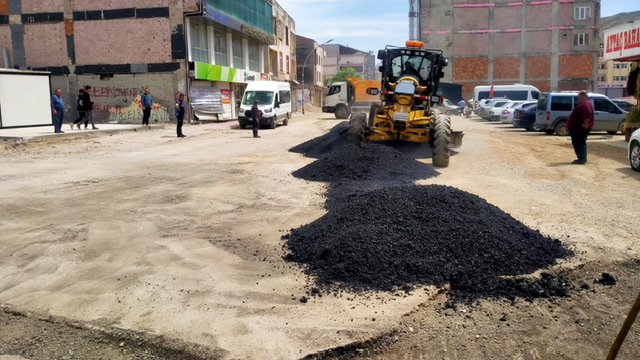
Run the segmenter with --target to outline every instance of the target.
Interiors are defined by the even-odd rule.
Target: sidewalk
[[[98,130],[91,130],[90,128],[86,130],[71,130],[68,124],[64,124],[62,130],[65,133],[54,133],[53,125],[32,127],[27,127],[0,129],[0,140],[11,140],[34,141],[50,139],[54,137],[77,137],[88,136],[95,132],[104,133],[109,133],[127,131],[138,131],[143,130],[142,125],[123,124],[97,124]],[[159,124],[155,125],[151,125],[151,130],[158,129],[164,129],[165,124]]]

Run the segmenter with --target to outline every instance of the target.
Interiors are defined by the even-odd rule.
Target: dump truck
[[[372,104],[379,101],[379,96],[375,95],[371,95],[367,93],[367,89],[372,88],[380,88],[380,80],[363,80],[352,77],[345,77],[346,81],[333,83],[329,86],[322,111],[326,113],[333,113],[337,119],[347,119],[352,113],[361,112],[368,112]]]
[[[377,59],[383,61],[379,69],[382,77],[379,88],[369,86],[366,90],[369,95],[378,95],[378,101],[370,105],[369,113],[353,113],[349,122],[349,133],[358,134],[363,141],[385,141],[394,140],[429,144],[433,151],[432,163],[435,167],[445,167],[449,165],[451,146],[461,146],[463,133],[451,131],[451,122],[450,117],[439,112],[435,105],[443,103],[444,97],[437,95],[440,79],[444,77],[444,69],[449,63],[441,50],[425,49],[422,41],[407,41],[404,47],[388,46],[378,51]]]

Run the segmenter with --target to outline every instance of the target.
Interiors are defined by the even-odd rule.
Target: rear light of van
[[[546,115],[546,120],[547,122],[550,121],[550,112],[547,112]]]
[[[502,114],[507,115],[505,114],[509,114],[509,111],[505,109],[505,110],[502,111]]]

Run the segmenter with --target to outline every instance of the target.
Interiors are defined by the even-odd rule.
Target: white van
[[[514,101],[537,101],[540,91],[535,87],[530,85],[516,84],[511,85],[493,85],[493,98],[505,98]],[[476,86],[474,89],[474,110],[479,106],[479,102],[484,99],[488,99],[491,91],[491,86]]]
[[[291,115],[291,91],[289,82],[261,81],[255,81],[253,82],[248,82],[241,102],[238,121],[241,129],[245,128],[248,125],[253,125],[253,120],[251,117],[251,107],[253,106],[254,100],[258,100],[258,107],[262,112],[261,125],[267,125],[274,130],[279,122],[287,126]]]

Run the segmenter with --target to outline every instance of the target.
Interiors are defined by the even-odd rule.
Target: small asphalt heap
[[[317,154],[318,160],[295,172],[294,176],[307,180],[328,182],[327,214],[312,223],[293,230],[285,236],[285,260],[302,264],[307,274],[315,280],[315,287],[328,292],[340,289],[357,293],[372,291],[409,292],[417,287],[428,285],[441,286],[450,285],[450,302],[467,302],[486,297],[501,297],[509,299],[566,296],[570,288],[568,280],[544,271],[538,276],[527,276],[556,264],[556,260],[573,255],[560,242],[529,228],[495,206],[475,195],[449,186],[435,185],[420,186],[412,184],[415,180],[436,176],[437,172],[391,147],[377,144],[346,144],[336,147],[325,147],[331,151]],[[328,143],[325,138],[320,144]]]

